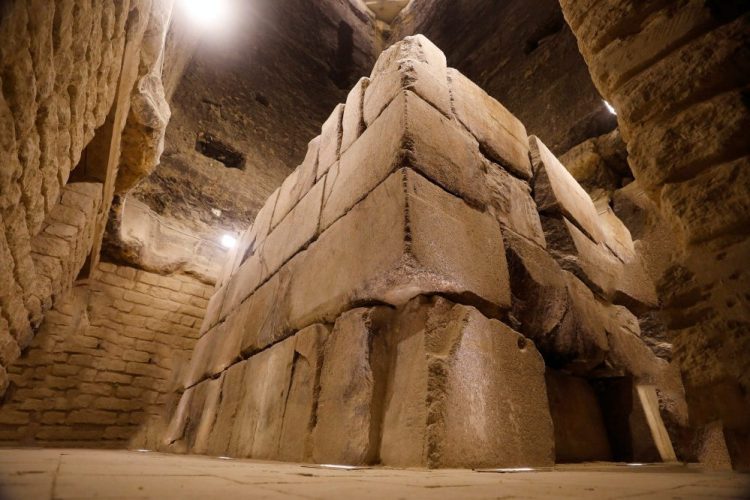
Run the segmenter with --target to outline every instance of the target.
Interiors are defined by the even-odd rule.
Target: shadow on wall
[[[198,331],[212,288],[193,279],[182,276],[167,277],[102,262],[93,279],[79,282],[47,315],[36,337],[26,352],[9,370],[11,383],[0,411],[0,445],[80,446],[91,447],[124,447],[135,440],[153,424],[158,425],[163,411],[170,406],[171,391],[196,342]]]

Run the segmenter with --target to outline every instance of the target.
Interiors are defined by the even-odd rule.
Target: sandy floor
[[[142,498],[206,498],[212,500],[224,500],[230,498],[300,498],[313,499],[345,498],[402,499],[411,498],[482,499],[533,498],[665,498],[669,499],[710,498],[750,498],[750,475],[703,472],[695,467],[669,466],[630,466],[606,464],[592,464],[558,467],[554,471],[501,473],[460,470],[423,471],[376,468],[353,470],[339,470],[292,464],[157,454],[148,452],[32,449],[0,449],[0,499]]]

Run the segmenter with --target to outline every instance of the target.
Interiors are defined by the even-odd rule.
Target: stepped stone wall
[[[183,276],[164,276],[110,263],[101,263],[94,278],[77,284],[62,295],[46,316],[38,332],[25,352],[9,369],[10,386],[0,409],[0,445],[17,445],[109,447],[147,446],[163,424],[164,408],[170,406],[173,392],[195,344],[211,288],[195,279]]]
[[[395,44],[381,55],[369,77],[361,79],[322,127],[320,136],[311,141],[306,159],[268,200],[226,264],[211,300],[182,386],[184,390],[162,444],[165,450],[256,458],[336,463],[442,467],[552,465],[557,440],[564,449],[566,434],[555,428],[584,418],[549,396],[544,374],[561,372],[581,383],[557,383],[553,387],[584,399],[593,395],[599,380],[607,397],[616,385],[627,403],[609,405],[610,415],[585,414],[600,423],[620,411],[630,423],[630,458],[675,458],[657,437],[664,429],[658,410],[639,394],[657,394],[666,409],[681,406],[681,387],[665,361],[656,357],[640,338],[639,322],[630,310],[647,310],[656,304],[655,288],[644,272],[627,229],[612,213],[600,214],[584,190],[536,137],[527,137],[524,125],[474,84],[447,65],[443,53],[422,35]]]

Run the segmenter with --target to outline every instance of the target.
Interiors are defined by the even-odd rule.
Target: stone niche
[[[640,339],[638,321],[629,309],[654,306],[653,286],[644,276],[627,229],[614,234],[602,221],[590,198],[537,137],[528,138],[523,123],[457,71],[447,68],[444,54],[423,36],[413,36],[390,47],[379,58],[370,77],[361,79],[312,140],[305,160],[271,196],[226,263],[209,306],[163,446],[165,450],[293,461],[428,467],[488,467],[549,466],[556,462],[635,457],[635,450],[658,450],[657,460],[674,457],[659,411],[659,399],[669,394],[665,362],[655,357]]]

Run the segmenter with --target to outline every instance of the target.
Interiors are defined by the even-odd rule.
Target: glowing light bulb
[[[611,114],[616,115],[617,115],[617,113],[615,109],[610,103],[605,100],[603,101],[604,103],[606,108]]]
[[[193,23],[205,29],[211,28],[218,29],[225,25],[230,19],[229,0],[180,0],[181,8]]]
[[[226,234],[221,237],[221,245],[226,248],[229,249],[234,248],[237,242],[235,238],[228,234]]]

